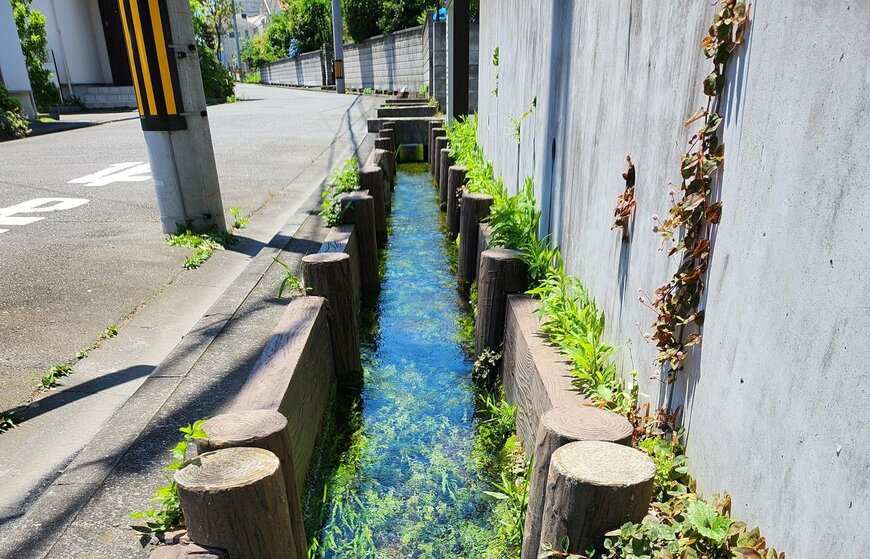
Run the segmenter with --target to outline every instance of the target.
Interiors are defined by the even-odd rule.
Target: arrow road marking
[[[19,216],[16,214],[23,214],[49,212],[72,209],[83,205],[89,202],[89,200],[80,198],[38,198],[4,208],[0,208],[0,225],[7,225],[16,226],[30,224],[45,218],[42,216]],[[7,232],[9,229],[0,229],[0,234]]]
[[[141,182],[151,179],[151,173],[150,166],[141,162],[128,162],[124,163],[118,163],[94,173],[68,181],[68,184],[83,184],[86,186],[103,186],[117,182]]]

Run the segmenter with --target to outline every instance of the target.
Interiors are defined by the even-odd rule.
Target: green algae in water
[[[379,325],[378,335],[362,348],[366,382],[362,394],[361,429],[353,435],[330,484],[325,525],[320,540],[313,545],[313,556],[338,559],[475,558],[484,556],[493,536],[486,518],[492,502],[482,493],[487,488],[471,457],[475,432],[474,408],[475,392],[471,377],[472,363],[458,342],[457,320],[463,313],[440,230],[437,194],[423,164],[400,167],[393,206],[392,226],[381,294],[378,301]]]

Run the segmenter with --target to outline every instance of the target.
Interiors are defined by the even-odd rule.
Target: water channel
[[[363,347],[365,382],[357,421],[361,429],[352,437],[327,498],[326,515],[318,556],[339,559],[469,558],[482,556],[478,548],[486,541],[488,498],[482,493],[484,486],[471,458],[475,426],[475,394],[471,373],[472,363],[459,344],[457,320],[462,310],[439,222],[438,196],[424,165],[400,166],[393,204],[392,228],[386,253],[384,281],[377,305],[379,331]]]

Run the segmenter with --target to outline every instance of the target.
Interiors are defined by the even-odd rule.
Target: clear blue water
[[[485,526],[482,484],[471,459],[474,430],[474,389],[471,377],[472,364],[458,343],[457,319],[462,310],[439,225],[438,196],[424,167],[400,168],[393,203],[392,230],[386,255],[385,276],[378,302],[379,332],[363,348],[365,375],[360,422],[362,426],[336,475],[321,543],[321,553],[328,558],[352,559],[379,558],[440,558],[475,557],[479,531]]]

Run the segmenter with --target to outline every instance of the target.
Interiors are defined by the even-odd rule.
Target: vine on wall
[[[634,193],[636,177],[635,172],[635,168],[630,155],[626,155],[627,166],[627,170],[621,175],[625,181],[625,189],[623,193],[617,197],[617,203],[614,212],[615,221],[611,229],[622,228],[622,242],[628,242],[629,238],[629,222],[636,204]]]
[[[731,56],[743,40],[748,14],[747,3],[736,0],[721,0],[721,6],[715,15],[707,35],[700,44],[705,56],[712,61],[713,71],[703,80],[703,90],[708,102],[685,122],[686,127],[700,120],[701,126],[689,142],[689,149],[682,158],[679,201],[672,187],[670,193],[672,206],[666,219],[661,221],[654,215],[655,229],[665,240],[674,240],[682,230],[682,237],[669,251],[668,256],[681,256],[681,263],[671,280],[656,289],[652,298],[642,293],[639,299],[657,314],[651,337],[658,347],[657,363],[670,366],[670,380],[682,367],[688,348],[701,343],[701,333],[695,332],[683,337],[685,327],[694,323],[699,327],[703,325],[704,311],[699,309],[710,252],[709,229],[720,221],[722,204],[711,200],[711,187],[714,175],[724,162],[724,146],[716,134],[723,118],[718,113],[718,105],[725,83],[725,69]]]

